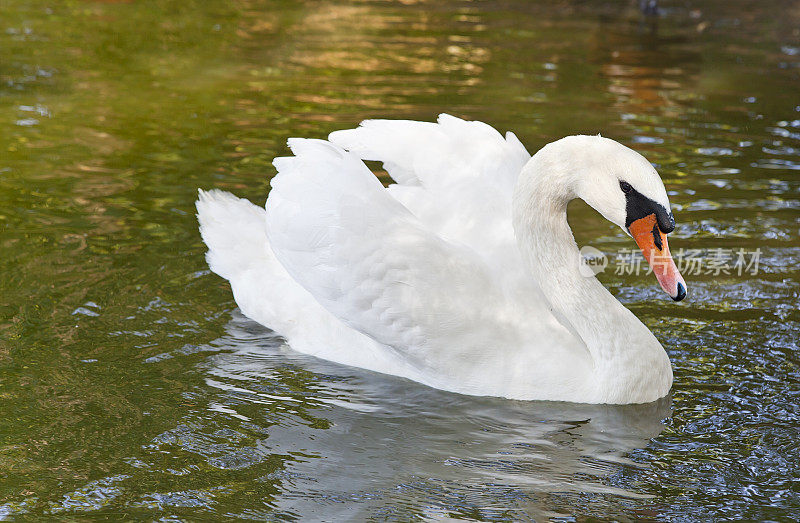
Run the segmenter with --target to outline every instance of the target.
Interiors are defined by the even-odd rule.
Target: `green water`
[[[800,511],[800,377],[797,339],[800,327],[800,10],[796,2],[663,1],[659,21],[645,21],[632,4],[591,0],[536,4],[522,1],[357,2],[218,1],[113,2],[4,0],[0,13],[0,517],[26,519],[217,519],[406,520],[419,519],[528,520],[604,518],[701,520],[731,518],[789,520]],[[761,249],[757,274],[687,274],[690,297],[679,305],[667,300],[652,277],[603,272],[602,281],[651,328],[671,355],[677,377],[671,396],[657,404],[631,407],[587,406],[464,397],[293,353],[276,335],[239,315],[227,283],[207,270],[192,208],[197,187],[227,189],[264,204],[274,156],[286,154],[285,140],[293,136],[320,137],[373,116],[431,120],[443,111],[516,132],[531,152],[565,134],[601,132],[639,150],[657,165],[669,192],[679,227],[670,239],[672,249]],[[569,216],[579,242],[612,253],[632,246],[628,238],[583,205],[576,205]]]

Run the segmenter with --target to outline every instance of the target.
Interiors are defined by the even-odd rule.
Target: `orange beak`
[[[631,234],[647,260],[663,290],[675,301],[681,301],[686,295],[686,284],[670,254],[666,235],[658,228],[656,214],[650,214],[631,223],[628,228]]]

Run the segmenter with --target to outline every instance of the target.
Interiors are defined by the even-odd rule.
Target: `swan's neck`
[[[579,270],[579,252],[567,220],[567,204],[577,196],[574,192],[576,171],[553,169],[549,162],[537,161],[537,154],[522,171],[514,196],[514,228],[520,247],[529,267],[549,301],[557,318],[584,342],[594,364],[594,380],[598,395],[607,403],[654,401],[668,392],[672,382],[672,369],[666,353],[652,334],[638,319],[607,291],[595,277],[585,277]]]

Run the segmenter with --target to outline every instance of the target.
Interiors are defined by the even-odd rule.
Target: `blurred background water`
[[[800,376],[797,338],[800,331],[800,4],[794,1],[662,0],[658,17],[644,17],[635,1],[282,1],[82,1],[4,0],[0,19],[0,518],[405,520],[420,519],[510,520],[665,519],[692,521],[730,518],[792,520],[800,510]],[[431,120],[444,111],[516,132],[531,152],[566,134],[601,132],[644,153],[662,173],[679,225],[671,239],[672,249],[761,249],[758,274],[705,274],[688,276],[690,296],[679,305],[667,300],[652,277],[604,272],[600,279],[655,332],[673,359],[676,379],[671,396],[655,404],[623,407],[513,401],[452,395],[403,380],[331,364],[292,352],[276,335],[239,315],[227,283],[207,270],[192,208],[197,187],[227,189],[264,204],[274,156],[286,154],[285,140],[292,136],[320,137],[373,116]],[[630,240],[584,205],[576,204],[569,215],[579,243],[612,252],[631,247]]]

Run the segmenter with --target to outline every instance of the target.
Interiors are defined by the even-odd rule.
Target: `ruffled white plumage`
[[[483,256],[498,259],[508,259],[505,250],[517,250],[510,218],[511,199],[518,174],[531,156],[513,133],[508,132],[505,139],[495,129],[481,122],[463,120],[447,115],[441,115],[437,123],[409,121],[367,120],[356,129],[338,131],[331,134],[330,141],[364,159],[381,161],[387,172],[397,183],[388,187],[388,191],[435,233],[446,239],[462,243]]]
[[[278,174],[273,180],[266,211],[222,191],[201,192],[198,213],[211,269],[231,282],[237,303],[246,315],[282,334],[294,349],[334,361],[409,378],[440,388],[470,394],[530,397],[530,388],[546,389],[550,381],[570,381],[555,362],[571,355],[583,360],[586,351],[548,311],[535,282],[525,272],[514,238],[510,209],[514,183],[529,154],[511,132],[505,139],[490,126],[443,115],[438,124],[402,121],[367,121],[357,129],[332,133],[331,141],[292,139],[289,144],[295,156],[275,159]],[[400,183],[385,189],[360,159],[382,161],[389,174]]]
[[[336,362],[408,378],[438,388],[467,394],[589,402],[641,402],[661,397],[672,381],[668,360],[653,335],[597,283],[587,283],[564,267],[564,292],[593,301],[599,325],[617,325],[623,335],[617,338],[586,327],[587,312],[556,296],[545,296],[522,252],[577,253],[565,219],[553,207],[553,223],[532,239],[528,233],[522,246],[514,228],[526,220],[512,217],[512,201],[519,196],[519,176],[524,165],[530,181],[539,177],[524,146],[509,132],[505,138],[488,125],[442,115],[436,123],[373,120],[364,122],[359,128],[332,133],[329,140],[289,139],[293,156],[274,160],[278,172],[264,210],[224,192],[200,192],[198,215],[211,269],[230,281],[236,301],[245,315],[281,334],[294,349]],[[639,161],[629,149],[594,136],[562,142],[568,157],[557,156],[559,162],[569,166],[569,155],[597,146],[602,152],[591,152],[611,166],[620,159]],[[385,188],[361,160],[378,160],[397,183]],[[630,365],[628,354],[619,348],[632,339],[650,359]],[[652,388],[642,377],[655,372]],[[550,189],[568,194],[569,186]],[[547,281],[551,294],[556,282]],[[545,197],[531,192],[534,201]]]

